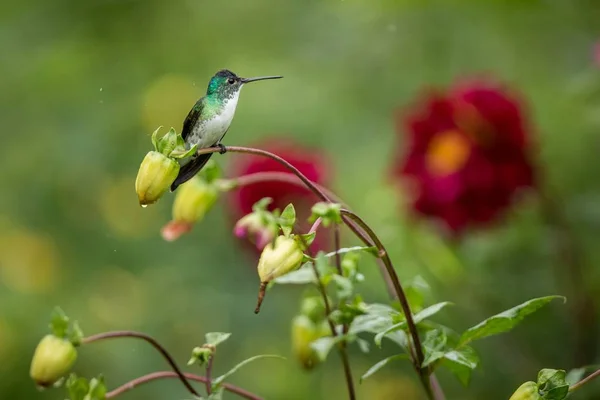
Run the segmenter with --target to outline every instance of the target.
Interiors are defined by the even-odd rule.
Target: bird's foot
[[[227,149],[223,144],[219,143],[220,144],[216,144],[218,145],[216,146],[220,148],[219,153],[221,154],[225,154],[227,151]]]

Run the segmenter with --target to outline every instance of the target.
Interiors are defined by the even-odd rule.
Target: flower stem
[[[87,344],[103,340],[115,338],[127,338],[125,337],[141,339],[152,345],[166,360],[174,372],[174,373],[180,380],[189,392],[195,396],[200,396],[198,392],[194,389],[184,374],[177,365],[170,353],[154,338],[144,333],[133,331],[110,331],[86,337],[82,339],[82,344]]]
[[[427,369],[421,367],[424,359],[422,346],[406,295],[401,285],[390,258],[383,244],[375,233],[359,216],[348,210],[342,208],[341,213],[356,222],[367,234],[371,239],[379,251],[379,255],[385,266],[388,274],[393,284],[396,294],[406,318],[408,328],[414,347],[416,357],[413,361],[414,368],[418,372],[425,390],[429,398],[433,398],[433,394],[431,390],[431,386],[429,380],[429,374]]]
[[[343,366],[346,381],[350,400],[355,400],[356,398],[350,365],[346,349],[344,343],[340,343],[340,346],[338,347]],[[331,306],[329,302],[326,290],[323,284],[319,273],[314,262],[311,265],[317,281],[317,285],[323,298],[327,320],[329,326],[333,337],[337,337],[337,332],[334,324],[329,316],[331,313]]]
[[[258,172],[240,176],[231,179],[234,185],[234,188],[246,186],[267,181],[277,181],[291,184],[302,187],[307,187],[304,183],[298,180],[297,175],[293,176],[285,172],[266,171],[264,172]],[[320,191],[326,195],[328,199],[347,207],[347,205],[334,193],[328,189],[314,182],[313,183]],[[319,195],[316,196],[322,199]]]
[[[170,371],[159,371],[136,378],[111,391],[106,394],[106,399],[111,399],[130,390],[131,390],[140,385],[156,380],[168,378],[180,378],[176,372]],[[250,400],[262,400],[262,398],[245,390],[231,384],[223,383],[222,385],[224,389],[241,397]],[[184,377],[189,380],[204,383],[209,381],[204,377],[188,373],[183,373]]]
[[[587,383],[596,378],[600,375],[600,369],[599,369],[581,380],[578,382],[574,384],[569,387],[569,392],[572,392],[580,388]]]
[[[210,396],[212,392],[212,385],[211,376],[213,361],[213,355],[210,355],[208,359],[206,367],[206,381],[205,383],[207,395]]]

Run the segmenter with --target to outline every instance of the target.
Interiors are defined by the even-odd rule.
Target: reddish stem
[[[116,397],[121,394],[133,389],[138,386],[155,380],[170,378],[179,378],[179,376],[176,372],[170,371],[160,371],[145,375],[130,381],[111,391],[106,394],[106,399],[111,399]],[[222,386],[225,390],[238,395],[249,400],[263,400],[262,398],[245,390],[231,384],[223,383]],[[184,377],[189,380],[203,383],[207,383],[208,381],[205,377],[196,375],[189,373],[183,373]]]
[[[191,394],[200,397],[199,393],[195,390],[177,365],[173,358],[165,348],[152,337],[144,333],[133,331],[113,331],[96,334],[82,339],[82,344],[87,344],[107,339],[116,338],[123,338],[125,337],[141,339],[152,345],[166,360],[173,370],[175,374],[180,380]]]

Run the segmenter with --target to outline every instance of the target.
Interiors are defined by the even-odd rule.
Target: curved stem
[[[138,386],[155,380],[170,378],[179,378],[178,374],[172,371],[159,371],[142,376],[128,382],[106,394],[106,399],[111,399],[116,397],[121,394],[133,389]],[[224,389],[241,397],[250,400],[262,400],[262,398],[245,390],[231,384],[223,383],[222,385]],[[205,377],[200,376],[189,373],[183,373],[184,377],[189,380],[204,383],[208,382]]]
[[[569,387],[569,392],[575,391],[576,390],[580,388],[587,383],[596,378],[600,375],[600,369],[599,369],[581,380],[578,382]]]
[[[343,271],[341,263],[341,256],[339,252],[341,247],[340,240],[340,228],[338,224],[335,224],[334,229],[334,240],[335,252],[336,268],[339,276],[343,276]],[[344,370],[349,387],[352,388],[351,399],[354,395],[353,380],[351,371],[349,363],[346,352],[344,351],[343,355],[345,356],[346,360],[343,360]],[[343,325],[343,336],[347,335],[349,329],[349,325],[345,322]],[[345,350],[346,348],[346,341],[341,341],[340,346]],[[340,309],[341,301],[337,308]]]
[[[276,181],[288,183],[305,188],[306,186],[304,183],[298,180],[298,177],[285,172],[266,171],[264,172],[258,172],[240,176],[230,179],[234,182],[234,187],[241,187],[263,182],[268,181]],[[331,200],[344,206],[347,207],[343,200],[330,190],[318,184],[313,182],[315,186]],[[313,193],[320,198],[314,191]]]
[[[200,397],[199,393],[195,390],[177,365],[170,353],[159,343],[155,339],[148,335],[140,332],[132,331],[113,331],[109,332],[106,332],[86,337],[82,339],[82,344],[87,344],[107,339],[116,338],[123,338],[125,337],[141,339],[152,345],[166,360],[173,370],[176,375],[191,394]]]
[[[424,359],[422,346],[406,295],[401,285],[390,258],[383,244],[375,233],[359,216],[348,210],[342,209],[341,214],[347,216],[357,223],[367,234],[372,240],[379,251],[379,255],[385,266],[388,274],[393,284],[396,294],[406,318],[407,326],[413,342],[416,358],[414,361],[414,366],[420,376],[428,396],[431,398],[433,397],[427,369],[421,367]]]
[[[322,219],[320,216],[319,218],[317,218],[311,227],[308,233],[309,234],[315,233],[321,225]]]
[[[206,367],[206,380],[205,384],[207,395],[210,396],[212,392],[212,385],[211,376],[213,360],[214,356],[213,355],[209,356],[208,361]]]
[[[223,150],[221,147],[213,147],[201,149],[196,152],[200,155],[218,152],[231,152],[261,155],[272,159],[280,163],[293,173],[313,192],[323,201],[329,201],[329,198],[319,186],[312,182],[294,166],[284,159],[270,152],[264,150],[238,146],[223,146]]]
[[[314,262],[312,262],[311,265],[317,281],[317,285],[324,301],[326,316],[327,314],[327,321],[333,337],[337,337],[337,332],[334,323],[329,317],[332,311],[327,294],[326,289],[321,280],[319,272]],[[338,348],[342,362],[346,381],[350,400],[355,400],[356,397],[353,382],[350,365],[346,349],[342,342]]]

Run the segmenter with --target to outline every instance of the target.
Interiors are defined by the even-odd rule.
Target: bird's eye
[[[233,84],[235,83],[235,79],[233,78],[229,78],[228,81],[229,84]]]

